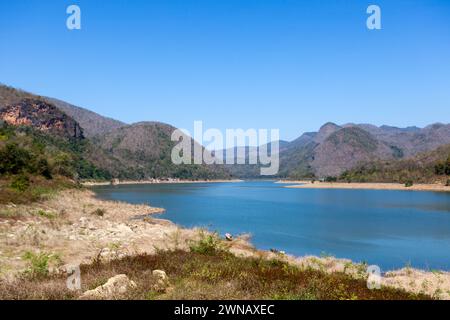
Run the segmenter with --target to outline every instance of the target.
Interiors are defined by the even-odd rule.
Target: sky
[[[367,1],[337,0],[307,1],[285,0],[107,0],[22,0],[12,1],[0,0],[0,82],[38,94],[54,97],[128,123],[143,121],[159,121],[192,131],[194,121],[201,120],[205,128],[232,129],[279,129],[282,140],[291,140],[308,131],[316,131],[326,122],[384,124],[398,126],[424,126],[436,122],[450,122],[450,0],[375,0]],[[81,8],[81,30],[68,30],[66,26],[66,8],[73,3]],[[381,9],[382,30],[370,30],[366,27],[367,7],[376,3]]]

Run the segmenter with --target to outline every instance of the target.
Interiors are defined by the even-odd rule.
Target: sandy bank
[[[92,186],[120,185],[125,185],[148,184],[184,184],[205,183],[231,183],[242,182],[242,180],[236,180],[238,179],[230,180],[219,180],[221,179],[213,180],[164,180],[154,179],[152,180],[129,180],[109,182],[87,181],[82,182],[82,185],[87,187]]]
[[[423,191],[446,192],[450,192],[450,187],[440,184],[416,184],[410,187],[405,187],[405,184],[385,183],[358,183],[320,182],[311,183],[311,181],[280,181],[277,183],[294,184],[299,184],[295,185],[284,186],[287,188],[322,189],[359,189],[382,190],[391,190],[414,191]]]

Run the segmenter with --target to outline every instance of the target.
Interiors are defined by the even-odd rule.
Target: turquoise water
[[[325,253],[340,257],[379,265],[383,270],[389,270],[409,265],[426,269],[439,269],[450,270],[450,193],[444,193],[404,191],[363,190],[290,189],[269,181],[250,182],[236,183],[186,184],[129,185],[98,187],[94,188],[100,198],[125,201],[131,203],[146,203],[167,209],[166,213],[161,216],[185,227],[202,226],[221,233],[229,232],[233,234],[252,233],[252,243],[261,249],[275,248],[297,256],[309,254],[318,255]]]

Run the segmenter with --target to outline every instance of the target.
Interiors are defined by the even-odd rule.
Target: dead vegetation
[[[143,254],[105,262],[97,260],[90,264],[81,266],[82,291],[70,291],[65,287],[66,279],[65,275],[56,275],[31,279],[24,277],[11,282],[5,281],[0,282],[0,299],[78,299],[85,291],[94,289],[106,283],[110,278],[120,274],[126,274],[136,285],[119,298],[122,299],[152,300],[157,299],[255,299],[312,300],[320,299],[333,300],[378,299],[431,299],[428,295],[407,293],[401,290],[383,287],[379,290],[369,290],[365,281],[361,279],[357,280],[343,273],[328,273],[310,268],[301,268],[277,259],[250,258],[238,257],[224,250],[210,251],[204,253],[175,250],[171,251],[159,251],[153,255]],[[159,280],[151,270],[164,270],[168,277],[168,286],[162,290],[157,285]]]

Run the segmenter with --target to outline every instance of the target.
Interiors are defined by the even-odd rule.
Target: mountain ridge
[[[34,99],[51,104],[79,124],[82,132],[92,143],[90,158],[104,169],[111,171],[113,176],[142,179],[164,175],[189,177],[189,174],[199,178],[231,176],[242,177],[259,177],[259,165],[238,165],[216,166],[209,168],[202,166],[194,168],[172,166],[170,159],[170,151],[174,144],[169,137],[176,128],[168,124],[152,121],[145,121],[129,124],[103,116],[91,111],[54,98],[43,97],[2,85],[0,85],[0,111],[14,103],[19,104],[25,99]],[[434,123],[422,128],[411,126],[404,128],[386,125],[377,126],[370,124],[356,124],[350,123],[339,125],[328,121],[315,132],[306,132],[290,142],[281,141],[279,153],[280,159],[280,168],[279,177],[288,178],[301,178],[308,177],[323,178],[329,176],[337,176],[359,165],[373,161],[404,159],[412,158],[418,154],[436,149],[445,144],[450,144],[450,124]],[[244,147],[246,161],[250,155],[258,151],[260,147]]]

